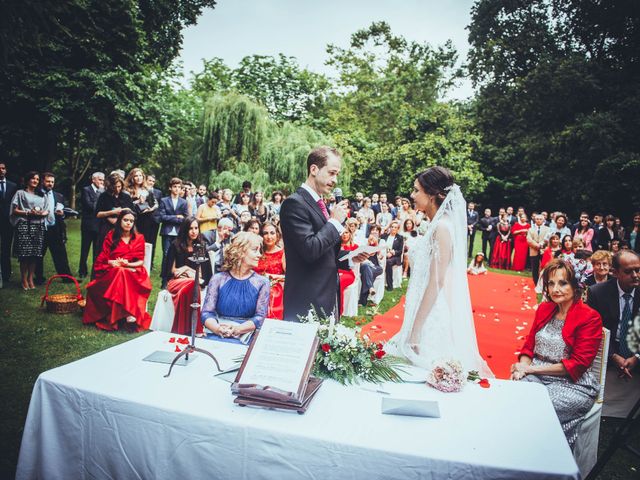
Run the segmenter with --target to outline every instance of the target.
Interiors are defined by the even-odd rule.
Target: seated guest
[[[339,261],[338,271],[340,291],[340,305],[339,314],[342,315],[344,308],[344,291],[355,282],[355,274],[348,260],[343,261]],[[341,235],[341,244],[338,259],[339,259],[349,252],[358,248],[358,245],[353,242],[353,234],[347,227]]]
[[[206,202],[203,202],[198,208],[196,215],[196,217],[200,223],[200,231],[204,232],[217,229],[217,221],[221,218],[221,214],[220,210],[216,204],[218,199],[218,196],[216,192],[210,192],[206,198]]]
[[[278,228],[272,222],[267,222],[261,227],[261,232],[263,240],[263,254],[255,270],[258,273],[265,276],[269,279],[271,284],[269,306],[267,318],[283,320],[283,304],[284,282],[286,267],[284,254],[284,250],[280,244],[281,235]]]
[[[401,234],[404,238],[403,272],[403,278],[408,278],[410,265],[409,261],[411,253],[410,254],[411,249],[415,242],[418,238],[418,233],[413,219],[407,217],[403,224],[403,231]]]
[[[173,299],[175,313],[172,332],[179,334],[191,334],[191,304],[193,303],[194,283],[197,265],[189,259],[194,253],[194,244],[204,244],[199,229],[199,221],[194,217],[187,217],[180,226],[177,237],[170,246],[167,257],[167,270],[169,275],[166,279],[167,288]],[[209,283],[212,275],[211,263],[208,261],[201,264],[200,279],[200,288]],[[201,322],[197,322],[196,333],[201,334],[203,330]],[[198,293],[198,302],[200,297],[200,293]]]
[[[599,390],[598,378],[592,370],[592,365],[599,349],[602,337],[602,321],[598,312],[584,304],[580,298],[581,294],[578,280],[570,263],[559,259],[553,259],[542,272],[544,293],[551,301],[543,301],[537,309],[533,325],[519,356],[519,360],[511,368],[511,379],[539,383],[546,387],[570,447],[573,449],[576,440],[578,428],[582,422],[584,416],[592,407]]]
[[[386,283],[386,289],[390,291],[393,289],[393,267],[397,265],[402,265],[402,257],[404,246],[404,238],[398,233],[400,226],[397,220],[391,223],[389,234],[382,237],[386,241],[387,255],[385,271]]]
[[[204,326],[212,332],[211,338],[222,341],[247,344],[254,331],[260,328],[268,311],[270,286],[267,278],[258,274],[254,270],[257,266],[261,256],[262,238],[250,232],[240,232],[233,239],[225,252],[222,272],[216,273],[210,281],[202,310],[201,320]]]
[[[566,235],[562,237],[560,250],[555,253],[555,257],[557,258],[569,260],[574,257],[573,242],[571,235]]]
[[[256,219],[250,219],[244,226],[242,230],[242,231],[246,232],[250,232],[256,234],[256,235],[260,235],[260,231],[261,223]]]
[[[224,250],[230,242],[232,233],[234,226],[233,222],[230,218],[226,217],[219,220],[217,226],[217,230],[210,230],[202,233],[202,237],[205,241],[207,252],[214,252],[214,261],[215,269],[214,273],[221,271],[224,257]]]
[[[606,281],[589,287],[588,296],[588,304],[600,313],[603,319],[604,326],[610,330],[611,334],[609,349],[608,373],[606,377],[605,392],[605,411],[609,408],[616,409],[612,396],[608,394],[609,390],[616,390],[621,389],[627,392],[626,397],[633,397],[633,404],[637,398],[637,389],[638,385],[637,378],[640,374],[638,366],[640,359],[640,352],[631,351],[626,340],[629,327],[639,310],[640,304],[640,257],[636,252],[629,250],[623,250],[613,256],[611,269],[614,277]],[[630,382],[627,388],[627,381],[634,378],[634,382]],[[626,416],[623,412],[620,416]]]
[[[380,203],[380,213],[378,213],[376,219],[376,223],[381,229],[383,234],[387,234],[389,230],[390,224],[393,220],[392,215],[390,212],[389,206],[386,202],[384,203]]]
[[[487,274],[487,270],[484,264],[484,255],[482,252],[478,252],[475,257],[470,263],[467,269],[467,273],[473,275]]]
[[[366,306],[368,298],[374,296],[376,292],[374,291],[373,285],[377,277],[382,273],[383,269],[380,262],[385,261],[385,256],[382,250],[377,254],[373,255],[360,264],[361,288],[359,302],[362,305]],[[373,246],[378,246],[379,244],[380,227],[373,225],[368,239],[368,245]]]
[[[542,269],[554,258],[556,258],[562,248],[561,244],[560,237],[556,232],[550,235],[548,241],[548,245],[543,252],[542,257],[540,263],[540,268]]]
[[[95,323],[97,327],[106,330],[117,330],[121,321],[139,330],[148,330],[151,319],[145,309],[151,289],[151,282],[143,263],[145,252],[145,244],[144,237],[135,231],[135,216],[131,210],[125,209],[118,216],[113,230],[109,231],[104,240],[102,252],[97,257],[94,270],[96,278],[87,285],[87,301],[83,316],[83,324]]]

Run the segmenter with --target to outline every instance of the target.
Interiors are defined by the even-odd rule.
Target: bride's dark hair
[[[434,166],[425,170],[417,175],[416,178],[424,191],[430,195],[435,195],[436,204],[440,206],[448,193],[447,188],[453,185],[454,179],[450,170],[446,168],[438,166]]]

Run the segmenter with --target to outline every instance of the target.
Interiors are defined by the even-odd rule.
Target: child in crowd
[[[467,273],[473,275],[487,274],[487,270],[484,264],[485,258],[484,254],[482,252],[478,252],[475,257],[470,263],[467,270]]]

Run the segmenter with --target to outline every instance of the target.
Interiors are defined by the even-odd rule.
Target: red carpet
[[[468,276],[475,323],[480,353],[498,378],[509,378],[509,367],[516,361],[516,353],[521,347],[533,321],[536,298],[533,282],[530,277],[524,277],[491,272],[486,275],[476,276]],[[404,296],[399,303],[384,314],[375,316],[373,321],[363,327],[362,332],[368,334],[373,341],[386,341],[399,331],[404,315]]]

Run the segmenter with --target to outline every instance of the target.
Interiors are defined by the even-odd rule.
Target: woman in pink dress
[[[530,226],[527,220],[526,214],[521,213],[518,220],[511,228],[511,234],[513,238],[514,246],[514,253],[512,265],[512,270],[517,271],[522,271],[525,269],[528,252],[528,245],[526,237]]]

